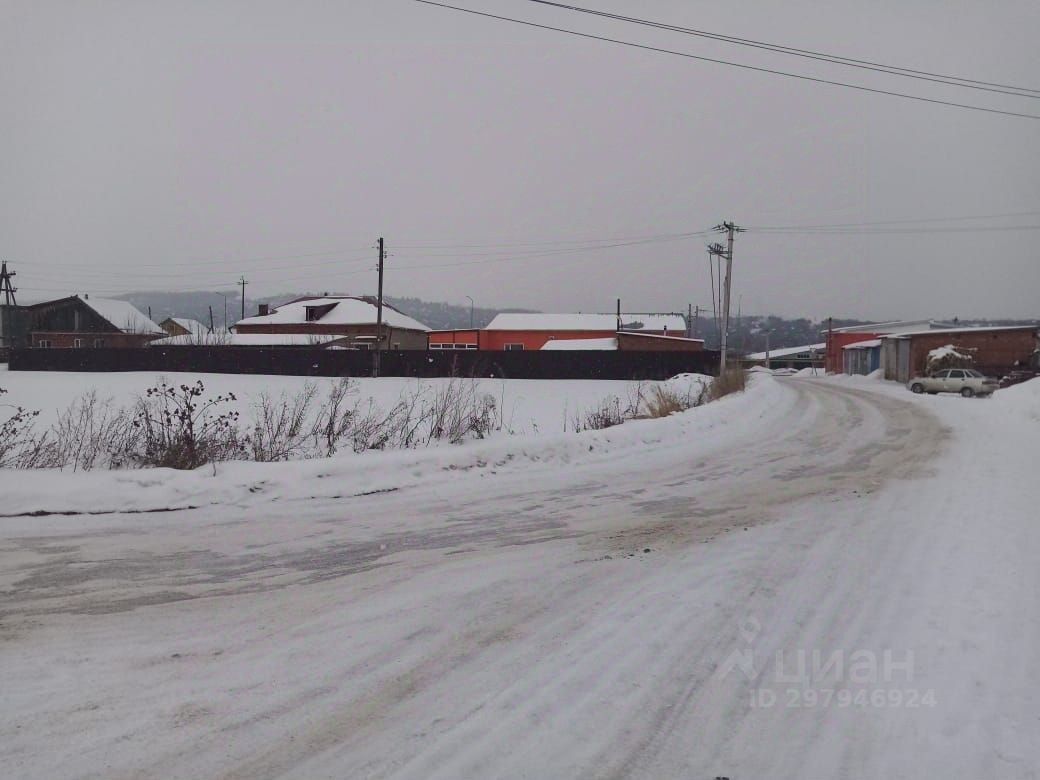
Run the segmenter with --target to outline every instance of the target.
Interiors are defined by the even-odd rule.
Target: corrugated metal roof
[[[501,313],[496,316],[485,330],[550,331],[575,330],[606,331],[617,331],[617,314],[547,313]],[[685,319],[680,315],[659,315],[622,313],[622,329],[637,332],[645,330],[654,331],[662,331],[666,329],[671,333],[685,333],[686,327]]]

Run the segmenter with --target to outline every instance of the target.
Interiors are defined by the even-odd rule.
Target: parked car
[[[958,393],[965,397],[991,395],[998,387],[998,380],[988,377],[973,369],[961,368],[940,370],[926,377],[918,377],[911,380],[908,384],[909,389],[916,394],[926,393],[933,394],[943,392]]]

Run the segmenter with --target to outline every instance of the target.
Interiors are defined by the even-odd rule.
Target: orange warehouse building
[[[685,319],[680,315],[645,315],[623,314],[618,329],[618,316],[611,314],[499,314],[486,328],[434,331],[429,334],[429,349],[476,349],[488,351],[541,350],[552,340],[587,340],[618,339],[617,347],[630,349],[634,348],[632,339],[622,338],[627,335],[674,337],[675,344],[667,348],[695,351],[703,348],[703,341],[684,338],[686,333]],[[656,344],[643,348],[653,349],[661,346]]]

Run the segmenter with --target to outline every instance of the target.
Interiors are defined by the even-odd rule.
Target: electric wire
[[[767,51],[897,76],[972,89],[1035,99],[1040,99],[1040,90],[925,71],[852,58],[718,33],[578,6],[546,0],[527,0],[536,4],[644,26]]]
[[[845,88],[863,92],[973,111],[1040,121],[1040,115],[993,108],[945,100],[844,82],[699,55],[650,45],[553,26],[430,0],[412,0],[414,2],[429,6],[539,29],[563,33],[586,39],[610,43],[647,51],[675,56],[690,60],[706,62],[815,83]]]

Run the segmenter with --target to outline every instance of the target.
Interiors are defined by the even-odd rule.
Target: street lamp
[[[473,322],[474,302],[472,297],[468,295],[464,296],[469,300],[470,304],[470,310],[469,327],[472,331],[473,327]]]

